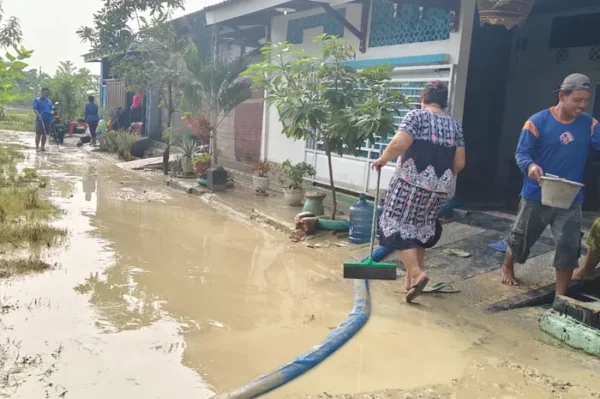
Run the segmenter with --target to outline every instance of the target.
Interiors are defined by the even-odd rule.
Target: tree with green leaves
[[[330,35],[320,35],[313,41],[322,47],[320,56],[308,55],[301,49],[288,42],[273,44],[262,49],[265,60],[250,67],[244,75],[251,77],[257,87],[264,88],[267,92],[266,102],[273,105],[278,110],[284,133],[289,138],[314,141],[325,153],[328,159],[329,177],[333,202],[332,219],[336,217],[337,207],[336,191],[332,163],[332,155],[357,154],[367,141],[374,143],[377,137],[385,137],[395,130],[394,113],[399,106],[408,106],[407,100],[397,91],[388,89],[392,67],[387,65],[367,68],[360,70],[348,66],[348,62],[353,59],[355,54],[352,44]]]
[[[84,41],[90,43],[92,51],[97,53],[101,56],[113,55],[128,51],[131,45],[136,39],[136,32],[130,25],[137,25],[138,31],[142,30],[144,19],[140,14],[149,14],[153,21],[166,22],[174,10],[184,8],[184,0],[105,0],[104,4],[100,10],[94,14],[93,27],[85,26],[78,29],[76,33]]]
[[[107,0],[102,8],[95,14],[93,27],[81,27],[77,32],[81,40],[90,43],[92,51],[103,57],[108,57],[112,64],[114,74],[125,81],[130,91],[156,89],[162,96],[161,106],[167,109],[167,131],[163,135],[167,140],[167,149],[163,155],[163,171],[167,175],[170,154],[172,117],[175,112],[180,80],[183,70],[182,58],[187,40],[181,36],[174,25],[167,22],[173,11],[183,7],[184,0]],[[139,14],[150,14],[150,21]],[[137,25],[137,33],[130,25]]]
[[[22,37],[22,33],[19,21],[16,17],[5,18],[2,6],[2,1],[0,0],[0,23],[4,22],[0,29],[0,49],[5,51],[4,56],[0,56],[0,116],[3,116],[5,106],[9,104],[13,103],[22,98],[22,94],[20,83],[25,78],[24,69],[29,65],[25,62],[32,56],[32,51],[28,51],[21,45]]]
[[[185,69],[183,55],[189,45],[189,40],[178,32],[173,24],[163,23],[154,20],[151,25],[146,26],[138,35],[138,42],[114,64],[114,74],[124,80],[129,91],[146,91],[154,89],[161,94],[161,107],[166,109],[167,115],[166,131],[163,135],[167,141],[167,148],[163,155],[163,172],[167,175],[170,153],[173,116],[177,110],[181,97],[181,88],[185,75]]]
[[[52,90],[52,98],[55,103],[59,103],[62,118],[68,123],[83,116],[83,111],[89,95],[98,96],[99,78],[95,76],[86,68],[76,68],[71,61],[64,61],[59,63],[55,75],[44,83]]]
[[[34,68],[24,71],[24,77],[19,83],[19,91],[25,96],[16,104],[30,106],[31,104],[31,98],[37,96],[40,92],[43,87],[49,87],[49,81],[51,80],[51,76],[45,72],[41,72],[37,69]]]

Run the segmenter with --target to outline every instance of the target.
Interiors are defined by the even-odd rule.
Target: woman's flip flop
[[[428,283],[429,279],[427,275],[423,273],[421,278],[418,283],[409,288],[405,297],[406,303],[410,303],[415,299],[422,294],[424,289]]]
[[[441,282],[439,282],[427,289],[424,289],[423,292],[424,294],[435,293],[456,293],[461,292],[457,289],[456,289],[451,285],[447,283]]]

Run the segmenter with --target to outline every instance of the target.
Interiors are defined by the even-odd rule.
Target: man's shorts
[[[582,233],[581,229],[582,211],[580,203],[574,205],[569,209],[560,209],[546,206],[537,201],[529,200],[522,198],[519,207],[517,218],[509,236],[508,245],[516,263],[525,263],[532,247],[542,234],[548,225],[550,225],[556,248],[553,264],[556,269],[578,269],[578,259],[580,254]]]
[[[50,129],[50,124],[42,121],[36,121],[36,134],[41,135],[45,135],[49,133]]]

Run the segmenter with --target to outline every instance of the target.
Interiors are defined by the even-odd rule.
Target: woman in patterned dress
[[[422,270],[425,249],[433,247],[441,237],[442,227],[438,219],[441,208],[448,198],[453,186],[456,176],[465,166],[465,144],[460,124],[444,113],[448,100],[448,89],[444,83],[437,81],[428,84],[423,91],[421,99],[421,109],[410,111],[402,121],[396,134],[379,159],[371,165],[376,171],[395,158],[400,157],[386,196],[383,213],[380,219],[380,245],[399,250],[400,258],[406,269],[405,284],[407,302],[411,302],[422,293],[429,280],[428,275]]]

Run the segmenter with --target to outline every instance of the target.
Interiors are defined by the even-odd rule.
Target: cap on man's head
[[[565,78],[559,90],[557,91],[587,91],[592,92],[592,85],[590,80],[587,76],[583,74],[576,73],[570,75]]]

